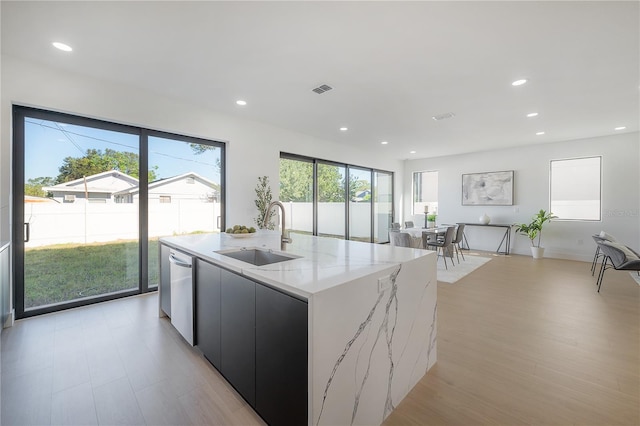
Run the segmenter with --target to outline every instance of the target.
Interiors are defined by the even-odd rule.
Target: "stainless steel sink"
[[[277,253],[270,250],[251,248],[244,248],[236,250],[231,250],[219,251],[216,253],[258,266],[267,265],[299,258],[299,256],[297,256],[281,253]]]

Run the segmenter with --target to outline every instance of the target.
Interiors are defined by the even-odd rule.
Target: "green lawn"
[[[115,243],[73,246],[68,245],[26,250],[25,255],[25,309],[120,291],[138,288],[139,275],[138,268],[138,242],[117,242]],[[154,240],[149,242],[149,283],[158,283],[158,241]]]

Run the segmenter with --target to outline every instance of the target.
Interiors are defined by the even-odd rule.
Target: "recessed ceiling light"
[[[526,115],[528,116],[526,117],[530,118],[538,116],[538,113],[537,112],[533,112]]]
[[[619,126],[621,127],[617,127],[613,130],[616,130],[617,131],[626,129],[626,126]]]
[[[537,132],[536,135],[541,136],[539,135],[543,135],[546,133],[543,131],[539,132]]]
[[[52,45],[58,49],[67,52],[69,52],[73,50],[71,47],[66,44],[59,42],[53,42]]]
[[[349,129],[346,127],[340,127],[340,128],[339,130],[343,132],[345,132]]]
[[[383,145],[387,145],[388,143],[388,141],[382,141],[381,144]]]
[[[528,81],[525,79],[520,79],[513,82],[512,83],[513,86],[519,86],[524,84]]]
[[[237,99],[236,104],[240,106],[244,106],[247,105],[247,102],[243,100],[238,100]]]
[[[414,154],[417,152],[415,151],[410,151],[410,154]]]

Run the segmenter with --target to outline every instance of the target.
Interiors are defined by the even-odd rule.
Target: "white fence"
[[[345,213],[345,203],[318,203],[318,229],[323,234],[344,235]],[[294,202],[285,202],[286,216],[286,225],[288,229],[308,231],[312,231],[313,207],[312,203]],[[352,219],[349,224],[351,236],[369,236],[371,231],[370,215],[372,204],[368,203],[355,203],[351,202],[349,207]],[[390,225],[388,214],[378,214],[374,231],[377,237],[385,241],[387,240],[388,229]],[[378,208],[382,211],[390,211],[391,203],[378,203]]]
[[[82,244],[123,240],[134,240],[138,238],[139,221],[138,214],[138,204],[109,204],[75,203],[71,204],[45,203],[25,203],[25,223],[29,223],[30,238],[24,247],[29,248],[68,243]],[[216,230],[217,219],[220,214],[220,203],[184,202],[149,204],[149,237],[156,237],[189,233],[198,231],[209,232]]]
[[[69,243],[80,244],[105,242],[121,240],[134,240],[138,238],[138,204],[113,204],[71,203],[67,204],[49,203],[25,203],[25,223],[29,223],[30,231],[30,241],[24,244],[26,248],[30,248]],[[217,231],[218,216],[220,216],[220,204],[178,200],[172,203],[150,203],[148,220],[149,238],[198,232],[210,232]],[[344,235],[345,208],[343,203],[319,203],[319,230],[324,234]],[[287,223],[287,229],[312,231],[312,203],[290,203],[285,203]],[[352,219],[349,225],[351,236],[368,236],[370,232],[370,203],[351,203],[350,207]],[[377,217],[375,233],[378,238],[386,242],[389,223],[388,215],[382,214]],[[384,211],[390,206],[380,206],[380,210]]]

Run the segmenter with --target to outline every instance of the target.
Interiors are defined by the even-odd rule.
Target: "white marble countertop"
[[[287,244],[285,253],[301,257],[295,259],[263,266],[257,266],[228,257],[216,252],[243,247],[269,249],[280,253],[280,232],[259,230],[252,238],[234,238],[226,234],[201,234],[161,238],[161,242],[212,263],[243,275],[305,298],[322,291],[414,259],[422,256],[435,255],[430,251],[351,241],[296,234],[292,234],[293,243]]]

